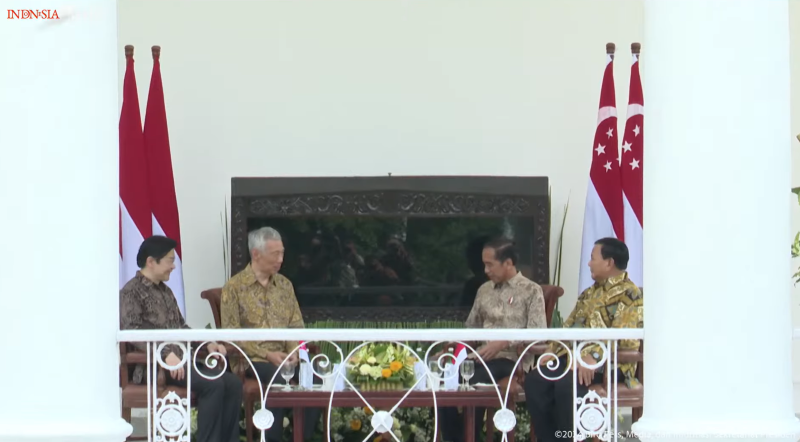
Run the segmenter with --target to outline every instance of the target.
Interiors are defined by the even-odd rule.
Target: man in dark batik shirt
[[[140,329],[170,329],[189,328],[185,323],[171,289],[165,284],[174,268],[176,241],[162,236],[154,236],[144,240],[137,255],[137,263],[141,270],[120,291],[120,326],[121,330]],[[205,378],[192,367],[191,390],[197,395],[198,423],[197,442],[239,442],[239,419],[242,400],[242,383],[235,374],[228,372],[213,380]],[[179,346],[167,345],[160,354],[166,365],[175,366],[184,358]],[[189,361],[180,368],[170,372],[167,383],[186,387],[185,369],[193,366],[191,354]],[[225,355],[225,346],[210,342],[207,350]],[[219,369],[209,369],[201,364],[200,371],[210,377],[219,376]],[[142,375],[134,373],[134,382],[141,382]],[[140,343],[135,346],[145,352],[147,345]],[[141,373],[143,368],[137,367],[137,372]]]

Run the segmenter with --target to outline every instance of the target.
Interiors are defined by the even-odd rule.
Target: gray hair
[[[254,248],[262,252],[265,248],[267,241],[272,240],[281,240],[281,236],[278,231],[270,227],[263,227],[248,233],[248,248],[251,253]]]

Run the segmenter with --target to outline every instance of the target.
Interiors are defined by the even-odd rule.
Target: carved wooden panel
[[[548,181],[546,177],[448,177],[263,178],[232,178],[231,271],[233,275],[243,269],[249,261],[247,242],[247,219],[262,217],[310,215],[327,216],[400,216],[417,217],[458,216],[481,216],[500,217],[505,215],[528,216],[533,219],[534,239],[534,253],[532,265],[532,279],[541,284],[549,284],[549,212]]]

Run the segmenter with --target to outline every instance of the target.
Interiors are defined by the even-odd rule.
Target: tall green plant
[[[798,232],[795,237],[791,247],[792,258],[800,257],[800,232]],[[793,275],[795,286],[800,280],[800,266],[797,270]],[[796,187],[791,189],[792,193],[794,193],[798,198],[798,204],[800,204],[800,187]],[[800,135],[797,136],[800,138]]]
[[[792,258],[800,257],[800,232],[798,232],[795,237],[793,242],[791,246],[791,250]],[[797,270],[793,275],[795,286],[800,280],[800,266]],[[791,188],[791,192],[795,194],[798,198],[798,202],[800,205],[800,187]],[[799,142],[800,140],[800,133],[796,137]]]
[[[554,272],[552,280],[554,285],[560,286],[562,264],[563,248],[563,244],[565,225],[568,212],[569,202],[569,196],[564,206],[564,210],[556,248],[556,256]],[[551,321],[551,328],[561,328],[563,323],[563,318],[560,312],[557,300]],[[552,204],[551,187],[548,193],[551,217],[550,222],[550,226],[552,230]]]
[[[230,271],[230,244],[229,235],[228,218],[227,197],[224,204],[224,211],[220,213],[220,217],[222,230],[222,246],[223,268],[224,273],[223,280],[225,283],[229,279]]]

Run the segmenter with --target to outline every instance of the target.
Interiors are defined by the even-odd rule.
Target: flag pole
[[[606,44],[606,53],[611,57],[612,61],[613,61],[615,53],[615,44],[612,42],[610,42]]]

